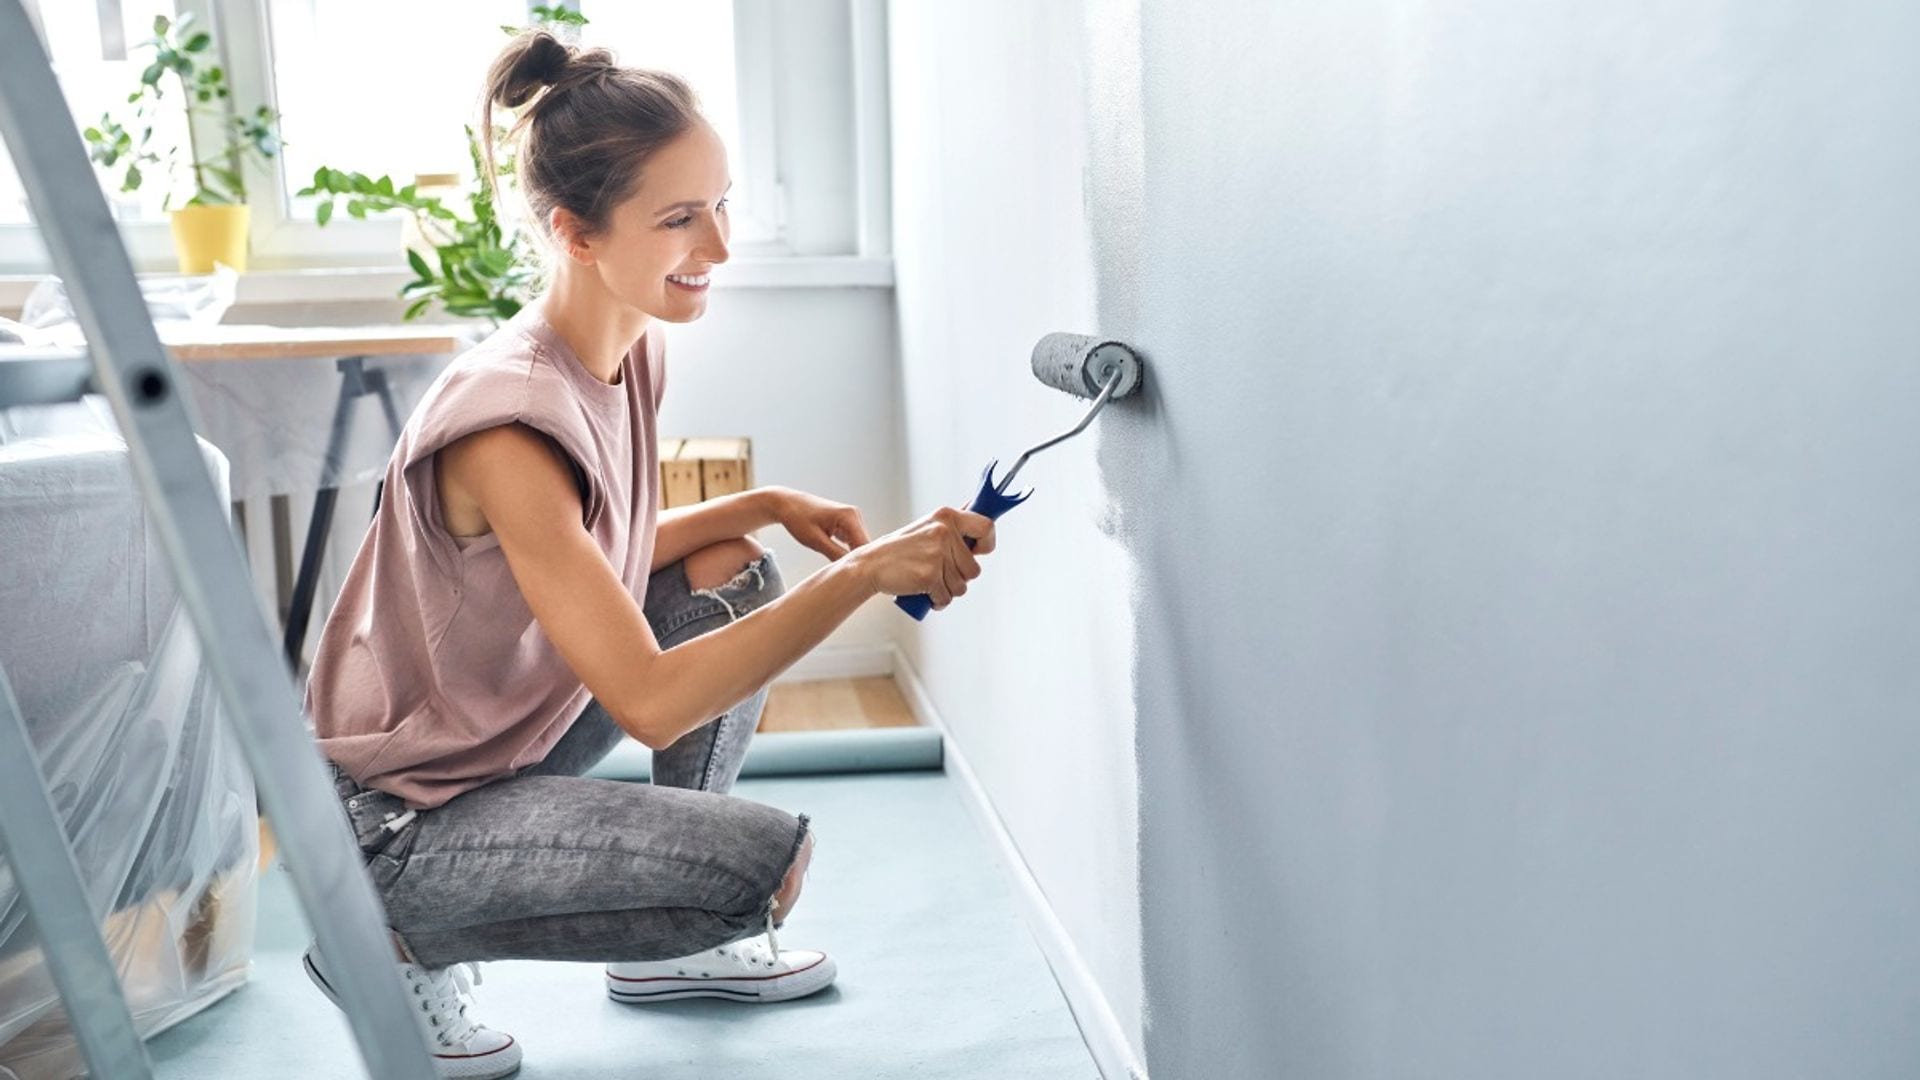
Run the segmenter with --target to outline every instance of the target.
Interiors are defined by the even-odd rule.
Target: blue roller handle
[[[997,458],[987,466],[983,473],[981,487],[968,508],[972,512],[997,520],[1004,513],[1023,502],[1033,493],[1031,489],[1018,496],[1008,496],[1000,492],[992,477],[998,463]],[[927,594],[896,597],[895,604],[916,620],[922,620],[932,607],[931,597]],[[965,537],[965,542],[970,549],[976,545],[973,537]]]

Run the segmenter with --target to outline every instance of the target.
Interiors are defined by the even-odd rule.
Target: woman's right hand
[[[991,552],[995,545],[993,520],[975,512],[943,506],[924,517],[856,549],[851,557],[857,557],[868,580],[877,591],[896,596],[929,595],[934,610],[944,609],[954,598],[965,593],[968,581],[982,573],[977,557]],[[970,551],[965,539],[973,538],[976,544]]]

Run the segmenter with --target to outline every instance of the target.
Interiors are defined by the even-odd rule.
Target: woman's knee
[[[685,571],[689,587],[694,590],[714,589],[722,587],[763,555],[765,550],[757,541],[745,536],[721,541],[704,547],[686,556]]]

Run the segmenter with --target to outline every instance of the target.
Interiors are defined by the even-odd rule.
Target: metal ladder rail
[[[393,962],[382,909],[341,813],[263,612],[254,597],[242,554],[195,440],[178,372],[159,342],[127,254],[44,50],[20,0],[0,0],[0,127],[89,346],[94,386],[108,398],[128,448],[130,464],[237,737],[256,778],[259,797],[280,841],[287,868],[320,948],[338,972],[342,1002],[369,1073],[381,1080],[432,1080],[435,1072]],[[110,1053],[116,1022],[92,1007],[103,992],[126,1006],[119,986],[100,987],[90,966],[63,950],[90,951],[88,943],[46,937],[42,944],[57,976],[75,978],[78,997],[63,996],[84,1051]],[[61,872],[41,861],[57,841],[72,872],[72,852],[63,834],[38,846],[10,847],[15,878]],[[116,1056],[93,1063],[96,1076],[128,1075]],[[85,936],[104,951],[96,923]],[[17,723],[0,725],[0,731],[25,729]]]

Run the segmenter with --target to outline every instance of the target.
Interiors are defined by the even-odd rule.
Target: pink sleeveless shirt
[[[466,434],[510,422],[526,423],[550,436],[568,453],[585,487],[584,525],[638,605],[644,603],[655,539],[658,467],[655,418],[664,385],[663,345],[656,320],[623,358],[618,385],[597,380],[543,315],[538,300],[445,368],[412,412],[388,465],[380,506],[318,640],[304,701],[321,751],[361,784],[401,796],[411,808],[426,809],[543,759],[590,701],[590,693],[540,628],[511,574],[496,534],[455,539],[443,522],[433,467],[433,453]]]

